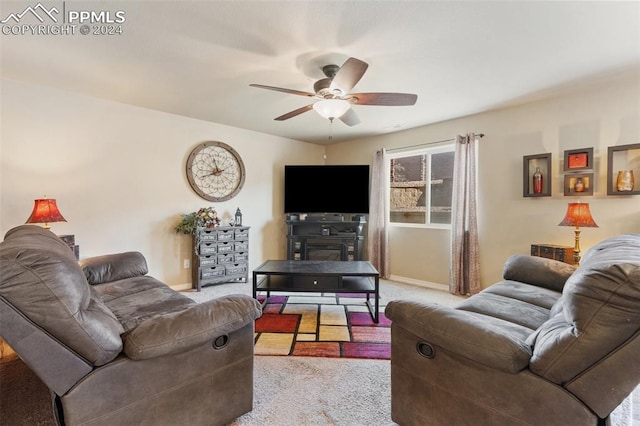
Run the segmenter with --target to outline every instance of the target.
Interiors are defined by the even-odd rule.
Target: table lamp
[[[45,223],[44,228],[49,229],[50,227],[49,223],[60,222],[66,222],[66,219],[63,217],[58,208],[55,199],[44,198],[35,200],[33,210],[30,216],[25,223]]]
[[[576,203],[569,203],[566,215],[559,225],[560,226],[575,226],[575,236],[574,259],[574,264],[578,265],[580,261],[580,247],[579,243],[580,235],[580,227],[598,227],[591,215],[588,203],[582,203],[578,202]]]

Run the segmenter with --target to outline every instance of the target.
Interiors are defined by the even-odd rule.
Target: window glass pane
[[[425,155],[415,155],[406,157],[392,159],[390,165],[391,174],[390,179],[390,221],[398,223],[418,223],[422,224],[426,223],[426,169],[427,159]]]
[[[453,181],[453,174],[454,152],[435,153],[431,157],[431,183],[430,187],[431,193],[431,205],[430,209],[431,213],[431,223],[444,224],[451,224],[451,218],[452,195]]]
[[[451,216],[453,181],[454,152],[452,147],[427,148],[407,154],[403,157],[395,157],[390,160],[390,189],[389,215],[391,223],[412,224],[451,224]]]
[[[424,155],[414,155],[416,156],[403,157],[392,160],[392,167],[391,174],[392,182],[409,182],[424,181],[425,172],[426,156]]]

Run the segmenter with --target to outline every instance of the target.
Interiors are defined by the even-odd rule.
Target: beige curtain
[[[477,144],[480,137],[470,133],[465,136],[457,135],[456,140],[453,183],[452,218],[452,245],[450,293],[463,295],[474,294],[480,291],[479,260],[476,206],[476,170]]]
[[[370,207],[368,226],[368,247],[369,260],[378,271],[381,278],[388,278],[390,274],[389,265],[388,240],[388,221],[386,211],[387,200],[386,191],[386,171],[387,157],[384,149],[375,153],[372,172]]]

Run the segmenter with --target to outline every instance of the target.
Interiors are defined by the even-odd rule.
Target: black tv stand
[[[312,220],[308,214],[304,220],[287,220],[287,260],[318,260],[341,261],[362,261],[365,238],[364,233],[364,226],[366,222],[363,215],[348,216],[338,215],[314,215]],[[317,217],[324,217],[318,221]],[[304,214],[297,217],[305,217]]]

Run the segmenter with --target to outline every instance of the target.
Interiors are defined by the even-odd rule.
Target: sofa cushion
[[[558,384],[564,384],[608,355],[616,348],[633,336],[640,328],[640,234],[613,237],[598,244],[585,254],[582,264],[566,283],[563,293],[563,309],[558,309],[556,314],[538,330],[534,345],[534,350],[530,370]]]
[[[561,296],[560,292],[522,282],[504,280],[491,286],[474,296],[467,299],[458,305],[457,309],[484,315],[529,328],[532,332],[549,319],[550,310]],[[525,258],[523,263],[528,264]]]
[[[561,296],[561,292],[533,285],[523,282],[505,280],[489,287],[482,292],[501,296],[506,298],[524,302],[547,310],[551,309]]]
[[[486,366],[510,373],[517,373],[528,366],[531,355],[531,347],[525,342],[532,329],[491,316],[486,316],[472,312],[435,305],[406,300],[389,301],[385,309],[385,315],[392,320],[392,336],[396,328],[400,327],[415,335],[419,339],[439,347],[448,352],[477,362]],[[395,356],[392,352],[392,363]]]
[[[247,295],[228,295],[209,301],[192,305],[180,310],[150,317],[123,336],[124,342],[124,352],[131,359],[138,360],[182,352],[207,342],[211,342],[219,336],[226,335],[251,323],[262,314],[259,302]]]
[[[182,310],[196,302],[188,297],[173,290],[164,283],[150,276],[138,276],[131,278],[92,286],[106,305],[114,314],[126,331],[131,330],[147,319],[157,315],[170,313]]]
[[[512,255],[507,260],[503,268],[503,277],[505,280],[518,281],[560,292],[562,291],[566,281],[572,274],[575,270],[574,266],[550,259],[532,256],[522,255]]]
[[[496,294],[483,291],[468,299],[457,306],[457,309],[475,313],[499,319],[528,328],[533,332],[536,329],[549,318],[549,309],[544,308],[530,303]]]
[[[117,319],[91,289],[72,252],[67,245],[50,231],[34,225],[24,225],[7,232],[5,239],[0,245],[0,294],[32,321],[94,365],[102,365],[115,358],[122,349],[120,334],[124,331]]]
[[[146,275],[148,272],[148,267],[144,256],[138,252],[126,252],[121,253],[98,256],[85,259],[78,261],[81,267],[89,284],[99,284],[133,277]]]

